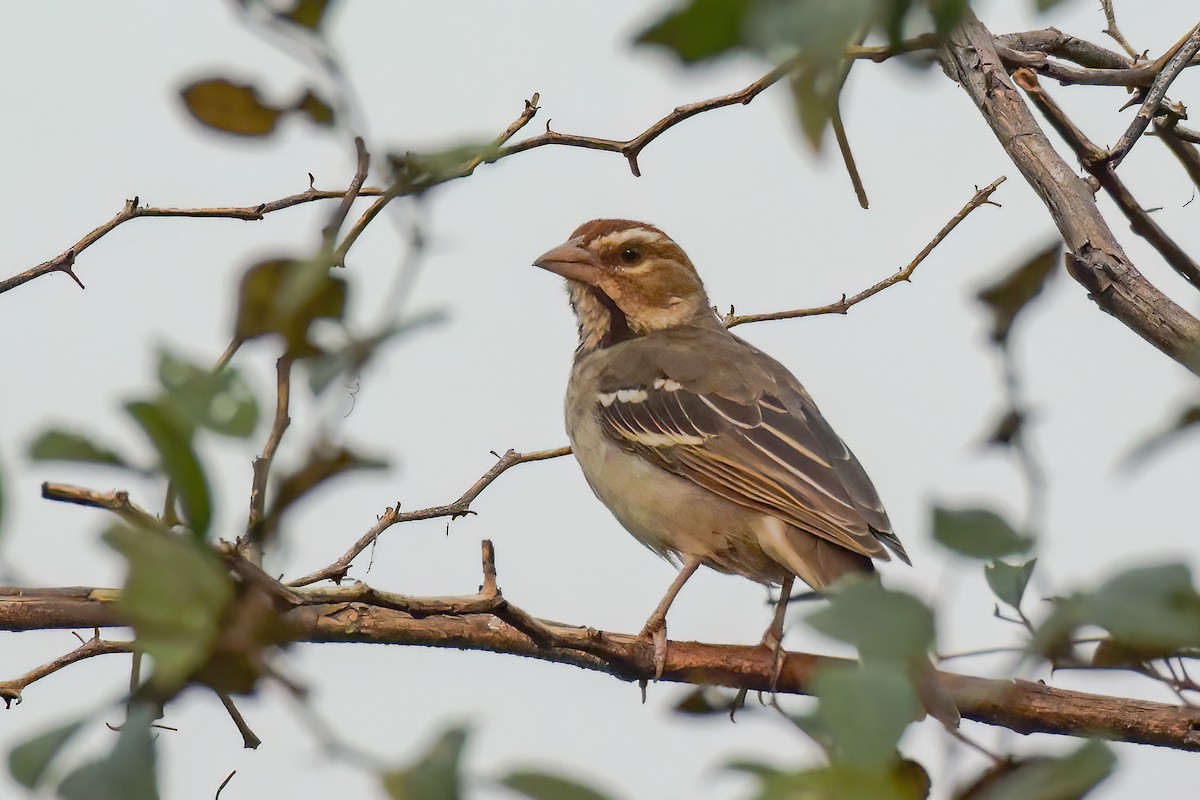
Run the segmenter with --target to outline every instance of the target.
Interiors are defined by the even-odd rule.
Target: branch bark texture
[[[1200,321],[1151,284],[1128,258],[1097,207],[1092,189],[1056,151],[1007,74],[991,33],[969,10],[958,28],[939,52],[948,74],[959,83],[975,103],[1005,151],[1047,207],[1068,248],[1067,263],[1071,275],[1088,290],[1093,301],[1155,347],[1200,376]]]
[[[304,603],[282,614],[297,642],[394,644],[488,651],[571,665],[631,681],[650,679],[654,671],[654,645],[639,637],[533,619],[501,598],[482,596],[391,600],[389,605],[405,605],[406,611],[356,601]],[[942,672],[938,677],[964,718],[1021,732],[1089,736],[1200,752],[1200,708],[1078,692],[1020,680],[999,680]],[[123,624],[115,607],[116,590],[79,587],[47,590],[0,589],[0,631],[112,627]],[[771,691],[773,656],[761,647],[671,641],[662,681],[760,691]],[[781,693],[808,694],[814,674],[821,669],[850,663],[843,659],[796,652],[788,653],[774,689]],[[311,601],[342,593],[372,596],[368,590],[314,590]]]

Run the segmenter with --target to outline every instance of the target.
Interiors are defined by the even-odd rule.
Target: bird
[[[686,252],[660,228],[647,223],[623,219],[596,219],[579,226],[566,241],[535,259],[534,265],[563,277],[578,326],[578,340],[565,399],[566,427],[573,453],[591,490],[638,541],[680,569],[640,634],[654,643],[655,679],[662,678],[667,653],[666,614],[681,589],[701,565],[782,589],[772,620],[760,643],[776,655],[773,681],[781,668],[783,627],[787,604],[797,577],[818,594],[848,574],[875,574],[874,562],[896,559],[912,564],[865,469],[819,411],[811,396],[784,365],[729,331],[711,305],[701,278]]]

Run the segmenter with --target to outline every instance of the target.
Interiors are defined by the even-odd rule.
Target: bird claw
[[[639,636],[640,638],[649,639],[653,645],[654,663],[654,678],[656,682],[662,678],[665,668],[667,653],[667,632],[665,619],[652,617],[646,624]]]
[[[775,693],[787,654],[779,638],[772,629],[767,631],[759,645],[767,650],[773,660],[770,673],[770,694]]]

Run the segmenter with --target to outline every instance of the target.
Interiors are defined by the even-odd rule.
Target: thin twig
[[[747,323],[787,319],[826,314],[845,314],[853,306],[898,283],[909,280],[917,267],[948,234],[973,211],[984,204],[997,205],[989,200],[991,195],[1007,179],[1004,175],[978,191],[960,210],[934,237],[909,264],[896,273],[850,297],[843,296],[841,300],[823,306],[761,314],[735,315],[732,311],[724,317],[724,324],[728,328]]]
[[[241,735],[246,749],[256,749],[261,744],[261,740],[248,725],[240,711],[227,693],[218,691],[216,693]]]
[[[1130,58],[1136,60],[1139,58],[1139,54],[1131,45],[1117,26],[1112,0],[1101,0],[1101,4],[1106,20],[1107,25],[1103,32],[1115,41],[1123,48]]]
[[[368,174],[370,162],[370,155],[366,149],[364,139],[360,136],[356,136],[354,140],[356,152],[356,172],[341,200],[322,232],[323,251],[329,253],[333,252],[337,236],[364,184]]]
[[[91,657],[116,653],[132,653],[132,642],[111,641],[100,639],[98,629],[94,636],[70,652],[17,678],[0,682],[0,697],[9,708],[14,703],[21,704],[23,690],[31,684],[70,665]]]
[[[250,207],[163,208],[140,206],[138,197],[127,200],[122,210],[111,219],[88,233],[66,251],[55,257],[8,279],[0,280],[0,293],[6,292],[38,277],[53,272],[62,272],[72,277],[82,289],[83,285],[72,269],[78,255],[116,228],[130,220],[147,217],[182,217],[234,219],[248,221],[261,221],[267,214],[306,203],[329,199],[345,198],[346,191],[310,190]],[[362,188],[357,192],[357,196],[380,196],[385,190],[377,188]]]
[[[1183,128],[1177,124],[1177,116],[1156,118],[1153,132],[1172,153],[1177,159],[1195,185],[1200,188],[1200,150],[1194,145],[1200,142],[1200,134]]]
[[[131,502],[127,491],[116,490],[108,492],[98,492],[68,484],[44,482],[41,488],[41,494],[44,499],[109,510],[126,522],[136,527],[149,528],[160,528],[165,526],[159,518]]]
[[[451,503],[411,512],[400,513],[400,503],[385,510],[374,525],[365,533],[340,557],[330,564],[310,574],[287,583],[293,587],[302,587],[324,580],[340,581],[344,577],[353,560],[385,531],[397,523],[446,517],[455,518],[471,513],[470,505],[480,493],[505,471],[518,464],[561,457],[570,454],[570,447],[561,447],[556,449],[519,453],[510,449],[460,497]]]
[[[269,532],[261,530],[265,515],[266,491],[270,469],[279,444],[291,421],[289,415],[290,385],[293,357],[284,353],[277,361],[277,398],[275,415],[271,429],[260,456],[254,460],[252,484],[250,495],[250,508],[243,548],[247,557],[254,563],[261,564],[263,543]]]
[[[414,187],[404,181],[396,181],[383,192],[379,196],[367,209],[354,224],[334,251],[333,256],[334,263],[343,264],[350,249],[365,229],[392,200],[415,192]],[[539,94],[535,93],[525,104],[521,114],[500,134],[492,141],[491,149],[497,150],[507,142],[535,116],[538,110]],[[486,161],[493,161],[504,156],[488,157],[477,155],[456,168],[421,186],[423,192],[434,185],[470,175],[479,166]]]
[[[1198,24],[1170,50],[1154,62],[1157,69],[1157,75],[1146,93],[1141,106],[1131,124],[1115,145],[1108,152],[1107,159],[1113,169],[1117,167],[1144,132],[1154,118],[1159,115],[1159,107],[1163,100],[1169,87],[1182,71],[1200,51],[1200,24]]]

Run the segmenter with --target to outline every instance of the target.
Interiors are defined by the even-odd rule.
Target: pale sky
[[[1023,484],[1009,457],[979,445],[1003,406],[999,366],[975,292],[1052,239],[1054,226],[963,92],[938,73],[865,63],[855,67],[842,106],[872,209],[860,211],[836,154],[813,155],[799,139],[784,86],[774,87],[749,106],[718,110],[682,123],[644,151],[636,180],[618,154],[541,148],[488,167],[373,225],[350,254],[351,318],[360,330],[378,321],[406,250],[394,224],[420,217],[432,239],[403,315],[440,308],[448,320],[389,347],[362,374],[357,390],[336,385],[315,405],[299,390],[280,461],[296,460],[319,432],[391,459],[392,471],[350,477],[303,501],[269,570],[295,577],[332,561],[396,499],[412,510],[453,500],[493,462],[488,452],[565,445],[560,404],[576,339],[560,281],[529,263],[586,219],[617,215],[660,225],[689,252],[717,305],[746,313],[828,303],[886,277],[908,261],[979,187],[1007,174],[994,206],[977,210],[920,266],[911,285],[897,285],[846,314],[741,327],[738,333],[791,367],[868,469],[915,564],[884,566],[884,581],[937,602],[943,651],[1011,644],[1015,633],[995,619],[979,565],[952,559],[929,539],[929,505],[982,503],[1020,516]],[[2,29],[6,211],[0,218],[4,278],[58,254],[134,197],[159,206],[252,205],[304,190],[311,171],[319,188],[343,188],[354,170],[348,141],[292,119],[269,141],[239,141],[197,128],[175,96],[185,82],[218,73],[255,81],[274,99],[291,98],[311,80],[307,69],[240,25],[229,4],[131,4],[24,4]],[[129,490],[149,508],[161,503],[161,488],[112,471],[28,462],[23,452],[36,430],[62,424],[144,455],[120,402],[153,390],[159,343],[204,362],[215,360],[229,339],[237,276],[258,258],[311,253],[330,206],[309,205],[256,222],[137,219],[81,255],[76,270],[88,289],[52,274],[1,297],[0,452],[8,511],[0,537],[4,559],[27,585],[120,585],[123,564],[96,536],[109,521],[98,512],[39,499],[44,479]],[[312,690],[315,709],[339,734],[397,765],[415,757],[445,725],[467,721],[474,731],[465,762],[478,798],[509,797],[486,781],[518,765],[560,770],[629,800],[745,797],[748,782],[716,767],[736,757],[795,767],[818,760],[817,748],[772,714],[693,720],[669,712],[684,688],[652,685],[645,706],[636,687],[599,674],[505,656],[414,648],[316,645],[293,647],[283,665]],[[364,112],[372,154],[491,139],[540,91],[542,111],[529,128],[627,139],[676,106],[737,90],[769,69],[745,58],[685,71],[664,54],[627,44],[665,4],[529,2],[339,5],[329,28]],[[1082,288],[1062,274],[1021,322],[1014,341],[1034,415],[1029,435],[1049,475],[1049,512],[1030,600],[1096,584],[1119,568],[1180,559],[1198,568],[1194,498],[1200,442],[1192,433],[1132,472],[1117,469],[1124,455],[1195,396],[1195,379],[1091,304]],[[493,539],[505,597],[537,616],[613,631],[637,632],[671,580],[672,570],[631,538],[589,492],[574,462],[564,459],[514,468],[479,497],[474,518],[394,526],[351,573],[378,588],[415,595],[472,594],[479,583],[479,539]],[[276,689],[239,705],[264,745],[248,752],[215,697],[196,690],[170,707],[159,745],[164,798],[211,797],[230,770],[238,771],[221,798],[380,795],[374,775],[326,756]],[[129,659],[116,655],[82,663],[29,687],[21,706],[0,714],[0,749],[95,708],[115,724]],[[670,615],[671,638],[754,643],[770,619],[760,586],[704,570],[685,588]],[[1130,188],[1186,250],[1200,252],[1194,188],[1157,141],[1142,140],[1121,168]],[[1101,800],[1166,790],[1197,774],[1195,754],[1117,745],[1122,771],[1093,796]],[[266,432],[247,443],[206,441],[218,498],[217,528],[232,536],[244,522],[252,459]],[[978,13],[995,33],[1053,26],[1109,47],[1097,3],[1078,0],[1043,18],[1025,12],[1032,3],[984,2]],[[1195,22],[1193,2],[1117,3],[1127,38],[1157,56]],[[1101,145],[1115,141],[1129,120],[1122,90],[1045,85]],[[901,746],[934,773],[937,798],[983,765],[926,722],[911,728]],[[74,647],[66,632],[2,635],[0,677],[11,678]],[[1112,213],[1111,222],[1138,267],[1188,308],[1200,311],[1196,296]],[[1141,680],[1059,673],[1053,685],[1172,700],[1165,690]],[[1055,751],[1075,741],[1015,735],[967,722],[966,733],[1020,753]],[[272,398],[273,352],[260,342],[236,357],[266,403]],[[793,615],[788,647],[836,651]],[[75,759],[109,745],[111,734],[97,723],[70,751]],[[1200,98],[1200,72],[1187,72],[1169,93],[1176,100]],[[1010,668],[1009,661],[960,660],[951,667],[978,675]],[[3,773],[0,795],[17,791]]]

